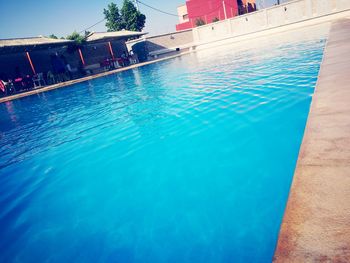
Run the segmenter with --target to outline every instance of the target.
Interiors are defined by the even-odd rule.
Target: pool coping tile
[[[284,217],[274,258],[274,262],[350,262],[350,19],[343,19],[333,22],[325,50],[317,84],[313,98],[303,141],[300,152],[286,210]]]

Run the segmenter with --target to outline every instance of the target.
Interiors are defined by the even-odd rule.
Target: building
[[[253,12],[257,10],[256,5],[256,1],[254,0],[238,0],[239,15],[241,15],[247,13]]]
[[[70,47],[74,42],[69,40],[53,39],[41,36],[39,37],[19,38],[13,39],[0,39],[0,78],[5,81],[16,78],[19,70],[22,75],[34,75],[41,72],[48,71],[51,66],[50,55],[53,53],[62,53]]]
[[[54,60],[57,61],[56,56],[66,65],[69,65],[72,70],[71,78],[77,78],[81,77],[85,74],[94,74],[107,70],[105,65],[106,60],[116,60],[122,56],[127,51],[126,40],[137,38],[147,33],[129,31],[125,31],[93,33],[89,35],[84,43],[79,45],[74,42],[69,40],[53,39],[45,37],[17,38],[18,39],[0,39],[0,79],[6,82],[24,78],[29,82],[28,87],[32,88],[34,84],[31,80],[40,75],[44,83],[50,84],[49,77],[52,73],[58,75],[54,67]],[[15,88],[16,92],[21,91],[23,82],[22,79]],[[4,95],[0,91],[0,97]]]
[[[214,22],[218,20],[223,20],[227,18],[231,18],[238,15],[238,9],[237,0],[190,0],[185,2],[187,4],[178,7],[178,12],[180,23],[176,27],[177,31],[191,28],[196,27],[197,24],[203,22],[206,24]]]
[[[119,31],[117,32],[109,32],[93,33],[87,37],[86,42],[80,46],[75,45],[74,41],[57,39],[53,39],[45,37],[39,37],[12,39],[0,39],[0,77],[6,80],[16,78],[16,68],[19,68],[22,75],[34,75],[38,73],[46,73],[52,70],[51,56],[54,54],[63,55],[68,63],[75,69],[82,65],[87,68],[94,65],[98,65],[106,58],[113,57],[117,58],[127,51],[125,42],[129,39],[137,38],[145,34],[141,32],[125,31]]]
[[[218,21],[234,17],[240,14],[242,14],[255,11],[256,9],[255,0],[188,0],[183,6],[179,6],[177,10],[179,18],[179,24],[176,25],[176,30],[178,31],[193,28],[202,23],[207,24]]]
[[[129,51],[128,50],[126,45],[126,41],[132,39],[136,39],[148,33],[123,30],[122,31],[110,32],[95,32],[88,36],[82,50],[82,54],[84,59],[84,68],[89,71],[93,73],[98,73],[105,70],[101,66],[106,59],[110,58],[114,59],[121,58],[124,53]]]

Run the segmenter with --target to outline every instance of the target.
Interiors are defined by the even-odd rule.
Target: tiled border
[[[350,262],[350,18],[333,22],[327,43],[311,108],[289,198],[281,229],[274,260],[276,262]]]

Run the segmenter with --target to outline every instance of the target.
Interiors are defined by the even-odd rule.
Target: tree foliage
[[[123,5],[121,9],[121,14],[123,21],[125,24],[125,28],[126,30],[137,31],[141,31],[144,27],[146,19],[145,15],[140,13],[136,8],[133,3],[129,0],[124,0]]]
[[[54,39],[58,39],[58,37],[56,35],[52,34],[48,36],[49,38]]]
[[[89,37],[89,36],[93,33],[89,31],[85,31],[84,34],[85,39]]]
[[[104,9],[104,14],[107,21],[106,26],[109,32],[112,31],[119,31],[124,29],[134,31],[142,31],[145,25],[146,20],[146,16],[137,10],[133,3],[129,0],[124,0],[122,7],[119,12],[119,9],[115,3],[112,3],[108,5],[107,9]]]
[[[198,18],[197,20],[196,18],[195,24],[197,27],[202,26],[206,24],[204,20],[202,18]]]
[[[109,32],[114,31],[119,31],[123,29],[124,27],[122,19],[121,15],[120,17],[119,9],[115,3],[110,3],[107,8],[108,9],[104,9],[103,13],[104,13],[106,21],[107,21],[106,24],[105,24]]]
[[[84,43],[86,40],[85,36],[80,35],[78,32],[74,31],[72,34],[67,36],[66,39],[75,41],[77,45],[78,43],[79,45]]]

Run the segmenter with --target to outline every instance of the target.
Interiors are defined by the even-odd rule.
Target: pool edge
[[[350,23],[350,19],[342,19],[333,22],[327,42],[311,107],[289,197],[279,236],[274,258],[274,262],[350,262],[350,150]]]
[[[145,62],[140,63],[125,67],[97,74],[84,77],[56,84],[35,89],[21,93],[1,98],[0,99],[0,104],[6,102],[26,97],[38,94],[44,92],[70,86],[76,84],[103,77],[115,74],[121,72],[141,67],[159,62],[179,57],[190,53],[190,51],[186,51],[175,55],[161,58]]]

